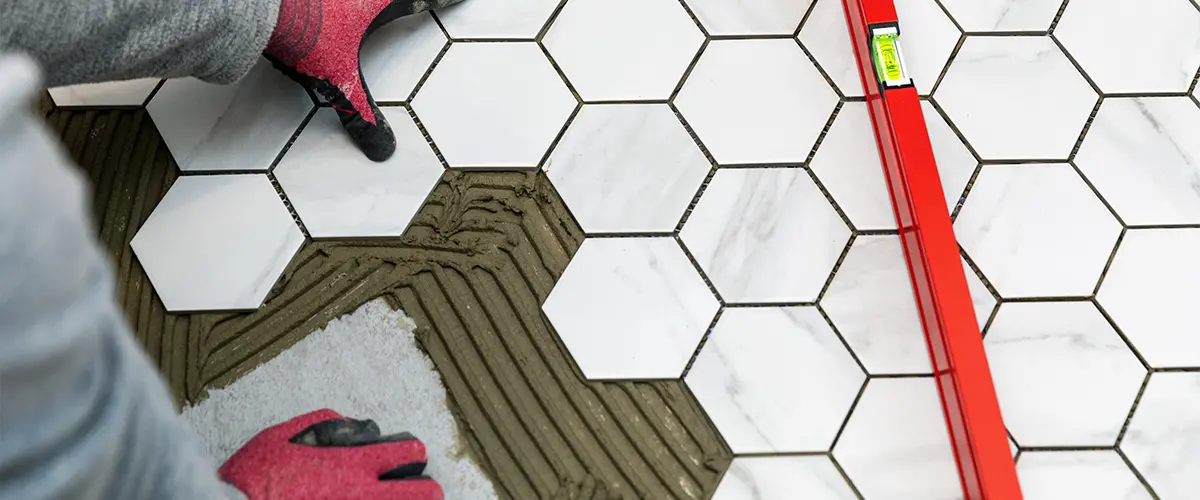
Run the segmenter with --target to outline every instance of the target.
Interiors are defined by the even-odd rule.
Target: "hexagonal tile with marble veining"
[[[290,80],[261,58],[259,62],[239,83],[231,85],[217,85],[190,78],[167,81],[148,103],[147,109],[181,171],[264,171],[268,169],[314,107],[313,102],[303,88]]]
[[[1070,451],[1036,451],[1023,453],[1017,462],[1017,470],[1024,498],[1030,500],[1054,500],[1070,498],[1086,498],[1090,500],[1149,500],[1153,498],[1121,457],[1113,450],[1074,450]]]
[[[714,175],[680,233],[682,240],[727,303],[768,302],[810,302],[816,300],[852,233],[806,172],[800,169],[786,168],[754,168],[750,169],[720,169]]]
[[[723,0],[684,0],[710,35],[791,35],[798,29],[813,0],[757,0],[753,2],[731,2]]]
[[[810,164],[811,169],[857,230],[896,229],[896,222],[883,166],[877,148],[867,147],[875,138],[866,102],[844,102],[828,130]]]
[[[870,374],[906,374],[931,373],[931,366],[923,328],[917,310],[903,250],[898,236],[872,236],[860,235],[855,239],[821,300],[821,305]]]
[[[177,179],[130,243],[132,248],[167,310],[172,312],[218,310],[252,310],[258,308],[305,239],[266,175],[258,174],[185,176]]]
[[[1195,257],[1200,254],[1200,228],[1174,228],[1170,229],[1139,229],[1127,231],[1115,253],[1112,263],[1096,296],[1097,300],[1150,366],[1157,368],[1200,368],[1200,338],[1196,334],[1196,325],[1200,323],[1200,313],[1195,306],[1200,302],[1200,262]]]
[[[960,244],[1002,297],[1088,296],[1093,293],[1122,229],[1120,224],[1070,165],[1065,164],[988,165],[982,169],[954,224]]]
[[[405,108],[385,107],[380,110],[391,126],[396,138],[396,153],[383,163],[372,162],[360,154],[343,129],[336,113],[330,109],[319,109],[273,171],[312,238],[351,237],[400,237],[445,170]]]
[[[667,237],[644,238],[588,238],[580,247],[543,305],[543,310],[587,379],[666,379],[680,376],[720,306],[675,239]]]
[[[1140,472],[1162,500],[1185,500],[1193,497],[1200,488],[1200,476],[1194,473],[1200,469],[1200,372],[1157,372],[1152,375],[1129,422],[1124,438],[1119,446],[1135,469]]]
[[[710,163],[667,104],[614,104],[610,105],[585,105],[570,125],[545,164],[548,176],[575,218],[586,233],[649,232],[664,233],[673,231],[711,169]]]
[[[1056,28],[1055,36],[1104,93],[1186,92],[1200,67],[1200,8],[1188,0],[1142,0],[1135,3],[1094,1],[1068,3]]]
[[[1145,225],[1200,224],[1200,139],[1200,107],[1196,106],[1186,97],[1144,97],[1140,98],[1108,98],[1104,100],[1085,137],[1074,162],[1127,225]]]
[[[490,0],[482,2],[464,1],[436,12],[451,37],[458,39],[482,40],[489,39],[526,39],[531,41],[540,33],[561,0]]]
[[[668,99],[704,41],[704,37],[678,0],[570,0],[564,7],[543,39],[544,45],[584,101]]]
[[[1145,368],[1091,301],[1073,302],[1016,302],[1002,304],[985,337],[985,346],[1005,423],[1015,439],[1027,447],[1072,446],[1110,446],[1114,444],[1145,378]]]
[[[838,101],[836,94],[794,41],[789,39],[753,39],[749,40],[717,40],[708,44],[673,102],[718,162],[724,164],[798,163],[805,161]]]
[[[796,452],[826,451],[832,444],[867,377],[815,306],[777,308],[725,308],[684,380],[735,453]]]
[[[420,80],[428,71],[436,58],[446,45],[447,39],[429,13],[400,18],[380,28],[364,41],[361,52],[362,77],[369,87],[373,97],[377,102],[398,101],[407,101]]]
[[[1018,31],[1037,32],[1044,32],[1049,29],[1064,0],[941,0],[942,4],[963,29],[969,32],[1014,32]]]
[[[1008,36],[971,36],[963,43],[933,97],[982,159],[1065,160],[1071,152],[1099,97],[1050,37]]]
[[[734,459],[712,496],[712,500],[799,499],[850,500],[858,498],[830,459],[823,456],[773,456],[769,457],[743,457]]]
[[[412,100],[412,108],[450,166],[468,168],[532,168],[537,166],[577,105],[577,102],[537,45],[532,42],[516,43],[454,43],[441,60]]]
[[[864,498],[883,498],[901,500],[959,500],[962,496],[955,459],[950,445],[937,388],[932,377],[916,378],[877,378],[869,381],[833,450],[833,455]]]

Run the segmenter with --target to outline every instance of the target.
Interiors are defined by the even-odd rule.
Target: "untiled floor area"
[[[721,499],[947,499],[962,498],[839,0],[471,0],[445,11],[403,19],[378,32],[363,51],[363,73],[398,137],[397,155],[381,165],[363,159],[344,136],[333,113],[264,63],[236,86],[221,87],[190,80],[124,82],[50,91],[59,106],[145,106],[182,173],[130,243],[159,298],[173,312],[255,310],[308,241],[400,237],[446,170],[541,170],[585,236],[541,308],[583,378],[611,382],[681,379],[735,457],[714,489],[688,495]],[[1200,244],[1200,6],[1191,0],[897,0],[905,61],[924,100],[924,110],[1026,499],[1188,499],[1200,484],[1200,341],[1196,335]]]

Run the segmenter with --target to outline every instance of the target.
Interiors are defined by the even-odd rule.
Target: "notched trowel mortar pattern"
[[[500,496],[513,499],[708,498],[732,455],[686,387],[679,381],[633,382],[585,382],[539,308],[584,237],[542,173],[446,173],[401,239],[310,242],[299,252],[260,310],[252,313],[167,314],[128,244],[179,173],[144,110],[48,110],[46,119],[62,136],[73,157],[83,166],[96,189],[93,205],[102,244],[114,259],[118,280],[117,297],[143,346],[164,373],[180,403],[201,401],[210,388],[225,386],[339,316],[381,296],[410,315],[418,324],[418,339],[442,375],[450,403],[471,454],[495,482]]]

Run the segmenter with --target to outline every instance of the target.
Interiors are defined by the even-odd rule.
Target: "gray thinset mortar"
[[[705,498],[711,495],[732,454],[685,386],[679,381],[635,382],[585,382],[539,308],[584,237],[542,173],[447,173],[402,239],[310,242],[299,252],[260,310],[252,313],[167,314],[127,244],[178,175],[168,151],[144,110],[46,110],[47,119],[97,188],[93,204],[102,245],[112,254],[117,274],[117,296],[140,341],[165,376],[180,403],[201,401],[209,388],[225,386],[332,320],[379,296],[408,313],[419,325],[418,339],[442,375],[452,408],[475,459],[494,480],[502,497],[517,499]]]

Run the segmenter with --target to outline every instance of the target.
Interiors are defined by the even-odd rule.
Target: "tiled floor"
[[[217,87],[193,81],[133,82],[53,91],[59,105],[147,105],[185,175],[177,182],[133,243],[166,306],[177,311],[255,309],[304,238],[398,236],[444,168],[543,169],[588,237],[543,307],[583,374],[600,380],[683,378],[737,456],[715,493],[715,499],[867,498],[935,500],[961,498],[955,470],[839,0],[564,0],[470,0],[443,12],[405,19],[379,32],[364,51],[364,72],[399,137],[396,158],[379,166],[359,157],[325,110],[264,64],[237,87]],[[1200,487],[1200,313],[1200,99],[1200,6],[1191,0],[897,0],[907,61],[920,93],[1002,406],[1017,452],[1019,476],[1028,499],[1189,499]]]

